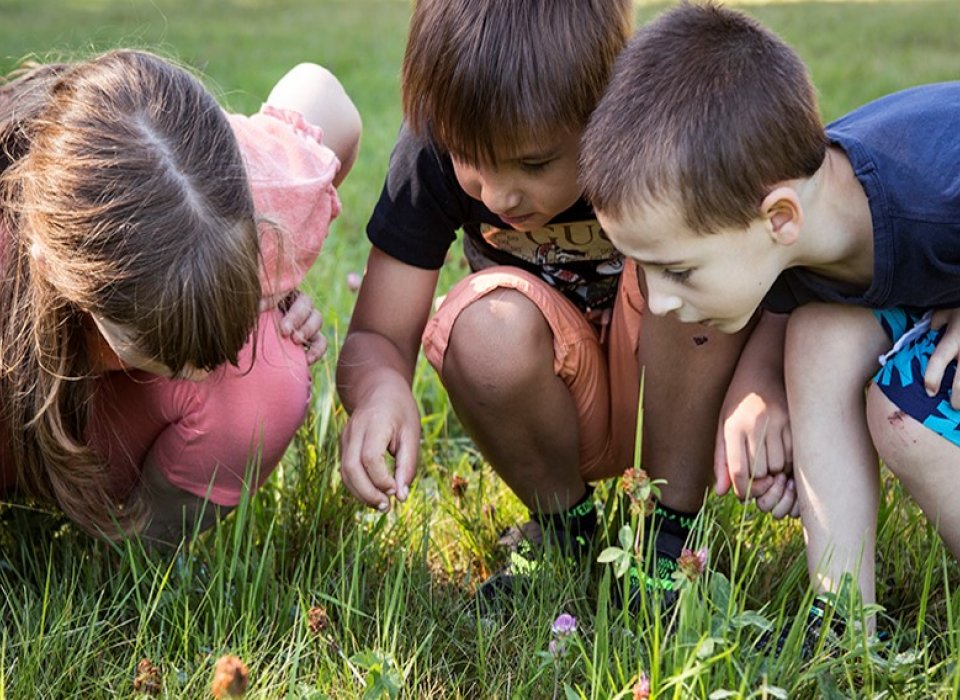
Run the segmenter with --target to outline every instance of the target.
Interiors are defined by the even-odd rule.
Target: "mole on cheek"
[[[701,346],[708,342],[708,337],[706,336],[699,335],[693,337],[693,341],[697,346]]]

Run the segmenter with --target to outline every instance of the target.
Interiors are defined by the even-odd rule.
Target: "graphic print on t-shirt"
[[[611,243],[595,219],[550,224],[531,231],[521,231],[482,224],[480,230],[483,241],[491,248],[519,259],[537,268],[542,278],[561,291],[583,309],[602,308],[608,305],[615,295],[619,275],[623,266],[623,257]],[[499,262],[494,257],[486,254],[480,243],[467,238],[464,246],[465,254],[472,269],[477,270]]]

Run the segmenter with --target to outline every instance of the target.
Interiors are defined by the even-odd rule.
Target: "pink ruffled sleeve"
[[[297,112],[264,105],[259,113],[251,116],[228,115],[245,161],[257,215],[266,220],[260,223],[263,262],[261,277],[265,295],[281,295],[298,287],[319,254],[333,219],[340,214],[341,205],[333,180],[341,165],[333,151],[323,144],[323,134],[320,128],[309,123]]]

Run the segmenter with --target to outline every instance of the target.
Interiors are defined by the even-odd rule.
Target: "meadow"
[[[0,0],[0,73],[23,61],[71,58],[118,46],[146,47],[195,67],[226,106],[235,111],[254,112],[274,81],[299,60],[323,63],[338,75],[365,119],[361,156],[341,190],[344,209],[309,280],[331,348],[316,366],[313,410],[281,465],[262,489],[210,532],[191,539],[172,555],[145,551],[136,541],[114,546],[89,539],[54,512],[27,502],[0,503],[0,698],[209,697],[214,661],[224,653],[239,656],[249,669],[248,698],[630,698],[642,673],[655,698],[949,698],[960,696],[960,571],[917,509],[888,477],[879,522],[879,620],[892,639],[877,645],[853,624],[838,646],[803,660],[795,633],[779,655],[760,655],[754,645],[762,633],[804,615],[810,599],[798,521],[772,521],[752,507],[709,494],[691,546],[709,548],[709,565],[667,617],[647,598],[634,615],[615,604],[613,567],[600,564],[581,573],[549,558],[530,591],[513,599],[500,617],[481,616],[471,601],[475,587],[504,560],[495,543],[501,529],[527,516],[465,436],[433,371],[422,362],[413,383],[423,416],[421,464],[409,501],[385,516],[359,506],[339,485],[337,434],[345,419],[332,383],[336,354],[354,303],[346,275],[362,271],[368,248],[363,228],[380,190],[400,118],[398,79],[410,1],[397,0]],[[742,7],[784,36],[809,63],[827,120],[881,94],[915,84],[960,78],[960,9],[955,0],[750,3]],[[598,486],[607,538],[614,544],[626,512],[615,480]],[[552,622],[562,612],[578,619],[563,654],[549,654]],[[440,282],[444,288],[465,271],[455,252]],[[664,5],[640,4],[636,21],[654,16]],[[148,684],[138,666],[145,658],[156,668]]]

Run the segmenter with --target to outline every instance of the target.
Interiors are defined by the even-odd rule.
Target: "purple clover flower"
[[[566,637],[576,632],[577,626],[577,622],[575,617],[566,613],[561,613],[554,621],[551,628],[552,633],[560,637]]]

